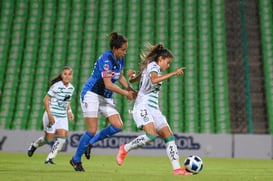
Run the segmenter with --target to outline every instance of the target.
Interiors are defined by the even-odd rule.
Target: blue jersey
[[[116,59],[111,50],[108,50],[98,58],[98,59],[94,65],[94,67],[93,71],[91,75],[84,85],[81,94],[82,99],[88,90],[102,96],[106,98],[112,98],[112,96],[113,92],[105,88],[103,78],[110,77],[111,77],[111,81],[114,83],[119,79],[122,69],[123,71],[125,61],[123,57],[118,59]]]

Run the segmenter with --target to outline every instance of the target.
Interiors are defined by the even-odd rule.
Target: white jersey
[[[153,61],[147,65],[147,68],[143,70],[141,77],[140,84],[140,89],[139,89],[137,98],[135,102],[135,106],[137,107],[144,104],[144,105],[152,108],[159,109],[158,100],[159,93],[162,83],[162,82],[155,84],[152,83],[150,78],[150,74],[153,72],[155,72],[159,75],[161,75],[160,67],[157,63]]]
[[[143,72],[142,72],[140,84],[140,88],[134,106],[133,113],[133,117],[136,124],[138,128],[142,128],[142,126],[150,123],[153,122],[155,127],[157,131],[161,130],[164,126],[169,126],[165,117],[162,113],[159,108],[158,99],[159,93],[162,83],[162,82],[155,84],[152,83],[150,77],[151,72],[155,72],[159,75],[161,75],[160,66],[155,62],[151,62]]]
[[[50,101],[50,105],[49,105],[51,113],[54,117],[65,118],[67,117],[67,107],[71,100],[74,90],[74,89],[73,85],[69,83],[68,86],[65,86],[62,81],[58,81],[51,86],[47,94],[51,99]]]

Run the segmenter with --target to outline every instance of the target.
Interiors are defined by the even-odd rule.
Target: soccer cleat
[[[28,152],[27,153],[29,157],[33,157],[32,156],[37,148],[34,146],[34,142],[33,141],[28,149]]]
[[[127,154],[127,153],[124,147],[125,145],[124,144],[120,146],[119,151],[116,157],[116,160],[117,164],[121,166],[122,165],[125,158]]]
[[[70,162],[71,166],[75,169],[73,170],[83,172],[85,171],[83,167],[82,168],[82,163],[81,162],[77,162],[77,163],[72,160],[74,159],[71,159]]]
[[[89,144],[89,145],[86,149],[84,153],[87,160],[88,159],[89,160],[91,156],[91,154],[92,144]]]
[[[185,167],[180,168],[175,170],[173,170],[173,174],[176,175],[194,175],[190,172],[186,171]]]
[[[44,162],[46,164],[55,164],[52,159],[49,159]]]

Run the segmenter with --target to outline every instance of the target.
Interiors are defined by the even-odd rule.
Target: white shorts
[[[48,133],[52,133],[54,134],[57,129],[63,129],[68,131],[69,130],[68,127],[69,127],[68,124],[68,118],[59,118],[54,116],[55,123],[53,125],[49,126],[49,121],[47,112],[45,111],[43,115],[43,123],[44,131]]]
[[[151,107],[141,105],[137,105],[139,106],[134,107],[133,113],[133,117],[138,128],[140,128],[145,125],[151,122],[153,122],[157,131],[158,131],[164,127],[167,126],[169,127],[168,123],[165,117],[159,109],[149,108]]]
[[[97,94],[90,91],[88,91],[83,98],[82,100],[81,98],[81,106],[83,113],[83,117],[94,118],[98,118],[99,116],[99,114],[102,114],[106,118],[112,115],[119,114],[117,110],[114,102],[112,98],[105,98]]]

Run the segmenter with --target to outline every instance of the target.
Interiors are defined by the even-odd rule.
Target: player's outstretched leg
[[[156,136],[148,133],[147,133],[143,135],[140,135],[130,142],[126,144],[126,148],[125,149],[125,145],[121,145],[119,149],[119,151],[116,157],[116,161],[118,165],[122,165],[125,158],[128,152],[133,149],[136,149],[143,146],[152,141],[156,138]]]
[[[36,141],[32,142],[29,148],[28,147],[28,151],[27,153],[29,157],[33,157],[32,156],[37,148],[42,146],[47,143],[49,144],[51,141],[46,139],[46,138],[43,137],[45,136],[40,136],[42,137],[39,137]]]

